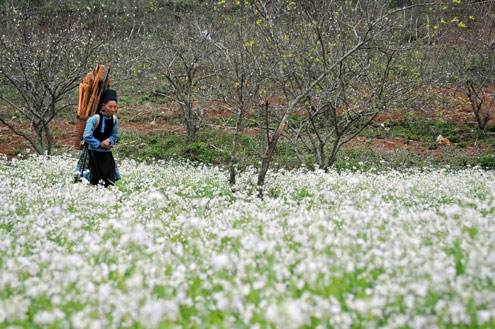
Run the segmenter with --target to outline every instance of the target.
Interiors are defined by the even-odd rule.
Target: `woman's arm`
[[[95,138],[93,134],[93,133],[96,128],[96,122],[97,120],[96,115],[89,118],[88,119],[86,123],[85,129],[83,134],[83,138],[85,142],[89,144],[93,149],[97,149],[100,145],[100,141]]]

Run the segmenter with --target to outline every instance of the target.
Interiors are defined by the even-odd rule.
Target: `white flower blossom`
[[[70,182],[76,159],[69,156],[33,156],[24,160],[0,158],[0,198],[5,206],[0,208],[0,320],[3,327],[25,327],[30,320],[38,327],[83,328],[158,327],[181,328],[186,322],[189,326],[259,328],[268,326],[285,329],[309,327],[345,329],[355,327],[411,328],[432,329],[442,326],[495,327],[495,295],[491,286],[495,271],[493,237],[495,233],[495,173],[477,168],[455,171],[438,169],[403,172],[372,172],[287,170],[269,171],[264,188],[265,198],[255,196],[256,168],[247,168],[240,174],[233,195],[227,173],[221,168],[160,161],[150,165],[129,160],[118,161],[123,177],[114,188],[105,189]]]

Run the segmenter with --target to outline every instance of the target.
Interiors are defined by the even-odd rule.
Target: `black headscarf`
[[[109,101],[113,100],[117,102],[118,101],[117,97],[117,93],[115,90],[111,89],[107,89],[102,92],[100,100],[100,104],[103,104],[108,102]]]

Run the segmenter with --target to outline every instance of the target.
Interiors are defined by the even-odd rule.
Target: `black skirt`
[[[118,178],[116,176],[116,164],[112,152],[101,152],[90,150],[90,169],[91,173],[90,178],[90,182],[92,185],[96,185],[100,184],[106,186],[113,185]]]

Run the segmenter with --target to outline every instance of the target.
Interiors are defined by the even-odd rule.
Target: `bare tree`
[[[443,23],[438,25],[434,37],[436,41],[433,47],[427,50],[429,57],[425,62],[430,66],[431,76],[429,81],[424,81],[425,85],[431,85],[454,91],[464,96],[466,104],[474,117],[476,124],[473,130],[475,134],[485,133],[488,123],[495,118],[495,96],[491,90],[495,81],[495,27],[491,18],[493,14],[495,3],[491,1],[464,1],[451,5],[440,11],[441,18]]]
[[[302,120],[289,120],[289,130],[284,135],[293,145],[295,151],[301,162],[305,164],[304,155],[310,153],[312,160],[312,165],[325,170],[331,167],[337,158],[337,154],[341,147],[352,140],[360,134],[370,125],[379,113],[384,111],[390,99],[405,91],[401,86],[390,83],[390,74],[395,54],[393,50],[388,52],[383,49],[378,54],[364,58],[353,57],[353,61],[340,65],[325,79],[320,84],[317,89],[309,94],[301,104],[301,110],[303,114],[299,116]],[[368,48],[368,54],[374,50]]]
[[[193,17],[187,17],[163,33],[163,45],[153,55],[151,61],[153,66],[158,74],[164,81],[155,94],[173,100],[179,105],[181,121],[186,130],[190,140],[195,141],[202,124],[205,114],[206,102],[211,84],[207,81],[213,77],[212,68],[212,61],[218,50],[211,42],[211,36],[209,30],[203,28],[199,22],[194,22]]]
[[[249,114],[249,110],[253,108],[253,103],[256,102],[259,89],[269,73],[262,65],[262,51],[254,40],[253,25],[249,23],[252,17],[246,16],[245,3],[241,1],[239,12],[225,20],[217,28],[222,28],[224,33],[224,40],[212,42],[219,48],[220,54],[217,71],[215,87],[218,97],[222,102],[222,106],[234,115],[235,119],[234,133],[232,139],[232,148],[229,165],[229,180],[231,187],[235,187],[237,171],[236,167],[239,142],[243,132],[244,122]]]
[[[335,143],[325,161],[322,153],[319,162],[326,167],[333,163],[337,151],[342,144],[358,135],[372,120],[377,111],[382,107],[381,100],[387,75],[388,65],[372,67],[380,71],[370,74],[365,70],[370,69],[370,64],[384,57],[387,65],[387,59],[395,53],[391,50],[397,40],[395,30],[402,26],[393,19],[406,9],[400,8],[391,10],[385,3],[370,0],[366,1],[352,2],[314,0],[301,2],[270,1],[254,0],[249,2],[257,23],[258,31],[257,42],[264,42],[260,48],[272,59],[276,69],[267,90],[274,86],[282,92],[277,97],[284,100],[282,109],[270,108],[271,100],[267,96],[263,103],[266,110],[267,147],[262,158],[257,180],[258,194],[262,196],[266,175],[279,139],[286,133],[291,115],[305,105],[310,109],[307,113],[307,124],[315,123],[316,116],[327,115]],[[319,146],[315,145],[312,149],[323,151],[329,137],[320,137]],[[372,84],[378,87],[368,91],[363,87]]]
[[[492,94],[487,93],[484,89],[484,85],[476,85],[471,81],[467,81],[465,89],[463,89],[466,95],[469,100],[469,103],[473,112],[474,113],[479,131],[484,132],[489,121],[495,117],[495,94],[491,93]]]
[[[466,46],[456,50],[454,55],[450,57],[452,62],[455,66],[453,70],[458,78],[454,83],[455,89],[461,92],[466,98],[471,111],[475,118],[477,124],[476,129],[477,133],[484,133],[488,124],[495,116],[495,94],[491,92],[489,87],[493,85],[495,70],[495,55],[492,48],[485,45],[473,42],[466,42]]]
[[[9,16],[16,19],[8,25],[8,30],[4,30],[0,37],[0,78],[9,85],[9,89],[0,95],[0,100],[4,102],[9,110],[0,113],[0,121],[16,134],[26,139],[40,155],[44,153],[50,154],[52,146],[52,136],[50,124],[54,117],[70,105],[66,102],[61,104],[63,98],[77,86],[82,75],[86,70],[89,62],[98,46],[94,39],[93,33],[84,28],[80,17],[68,15],[55,17],[49,20],[43,20],[36,16],[23,15],[19,13]],[[12,119],[14,113],[20,116],[21,121],[16,121]]]

